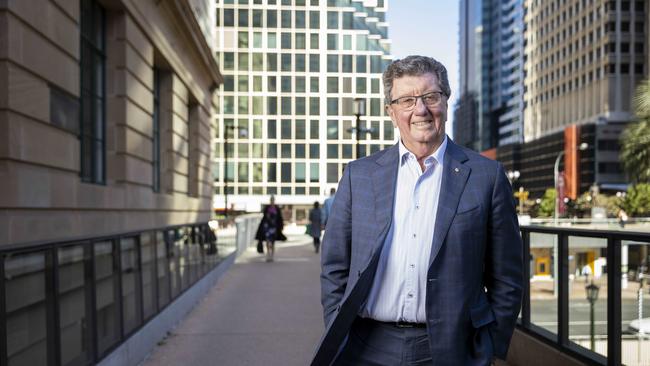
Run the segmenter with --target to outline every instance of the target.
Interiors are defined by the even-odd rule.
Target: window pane
[[[284,158],[290,158],[292,157],[292,153],[291,149],[292,145],[287,143],[288,144],[281,144],[281,157]]]
[[[319,180],[319,164],[317,163],[310,163],[310,182],[318,182]]]
[[[306,124],[305,120],[296,120],[295,123],[295,139],[305,139],[305,134],[306,136],[305,129],[305,124]]]
[[[318,34],[311,34],[310,37],[310,49],[319,49],[319,38]]]
[[[338,163],[327,163],[327,182],[330,183],[337,183],[338,181]]]
[[[304,29],[305,27],[306,20],[305,19],[305,12],[303,11],[296,11],[295,14],[295,28],[298,29]]]
[[[319,19],[320,13],[317,11],[310,11],[310,28],[313,29],[318,29],[320,28],[320,24]]]
[[[305,49],[306,47],[306,35],[303,33],[297,33],[295,36],[295,44],[296,42],[295,48],[298,49]]]
[[[268,163],[267,166],[267,181],[270,182],[276,182],[277,180],[277,164],[275,163]]]
[[[261,163],[253,163],[253,182],[258,182],[258,183],[263,181],[263,172],[262,167],[263,169],[263,164]]]
[[[5,307],[6,329],[0,329],[0,331],[6,331],[6,349],[8,365],[47,365],[47,355],[46,344],[48,340],[46,329],[46,291],[45,267],[46,257],[44,252],[7,256],[4,261],[5,271],[4,275],[5,287]]]
[[[278,145],[276,144],[268,144],[266,148],[266,157],[269,158],[277,158],[278,156]]]
[[[296,158],[301,159],[306,158],[305,144],[295,144],[295,153],[294,158]]]
[[[304,183],[306,180],[306,167],[305,163],[296,163],[295,166],[295,181],[298,183]]]
[[[59,298],[59,331],[61,346],[61,364],[66,365],[88,361],[90,357],[87,340],[90,339],[88,320],[86,316],[86,306],[87,302],[86,293],[89,284],[85,280],[90,277],[85,271],[85,264],[89,259],[89,252],[84,245],[79,245],[57,249],[59,284],[58,294]]]
[[[331,116],[334,116],[339,115],[338,104],[338,98],[327,98],[327,114]]]
[[[271,139],[275,139],[277,134],[276,120],[269,120],[267,126],[267,138]]]
[[[327,80],[327,92],[330,93],[338,93],[338,81],[339,81],[338,77],[328,77]]]
[[[318,144],[310,144],[310,159],[319,159],[320,155],[319,153],[320,151],[320,145]]]
[[[310,91],[313,92],[319,92],[319,78],[317,77],[310,77]]]
[[[570,276],[568,285],[569,291],[569,340],[583,347],[604,355],[607,353],[607,301],[606,290],[602,292],[590,303],[587,297],[587,286],[593,285],[598,290],[607,289],[606,259],[607,243],[606,238],[580,237],[570,237],[568,239],[568,258],[564,258],[568,263]],[[593,345],[590,338],[584,335],[593,335],[594,339]],[[637,305],[636,301],[627,303]],[[592,318],[595,324],[590,324]]]
[[[281,182],[284,183],[290,183],[291,181],[292,174],[291,173],[291,163],[281,163]]]
[[[123,325],[123,334],[128,334],[141,323],[139,307],[140,301],[138,294],[137,278],[139,274],[136,239],[134,238],[124,238],[120,240],[121,264],[122,293]]]
[[[284,28],[290,28],[292,27],[291,22],[291,11],[287,10],[283,10],[282,12],[281,10],[281,27]]]
[[[238,162],[238,181],[241,182],[247,183],[248,181],[248,163],[244,162],[240,162],[239,164]]]
[[[311,72],[319,72],[320,66],[319,68],[320,62],[319,55],[315,54],[310,54],[309,57],[309,63],[310,61],[309,70]],[[314,91],[313,89],[312,87],[312,91]]]
[[[292,71],[291,69],[292,65],[291,58],[291,54],[282,54],[281,57],[281,71]]]
[[[337,140],[339,138],[338,129],[338,121],[336,120],[328,120],[327,123],[327,139],[333,140]]]
[[[160,309],[169,302],[169,295],[168,258],[167,247],[164,238],[163,232],[157,230],[156,235],[156,261],[157,271],[158,293],[158,305]]]
[[[310,139],[318,139],[319,137],[319,121],[317,120],[311,120],[310,123]]]
[[[117,279],[115,271],[116,265],[114,262],[113,249],[113,243],[109,241],[94,244],[94,249],[95,271],[95,280],[96,312],[98,352],[101,355],[117,341],[119,337],[119,319],[117,316],[116,285]]]
[[[327,13],[327,28],[330,29],[337,29],[338,27],[338,12],[330,11],[328,12]]]

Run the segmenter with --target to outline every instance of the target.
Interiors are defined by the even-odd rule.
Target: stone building
[[[210,171],[210,139],[218,85],[223,81],[196,4],[180,0],[79,0],[13,0],[0,2],[0,330],[0,365],[83,365],[101,361],[213,268],[218,261],[207,221],[211,218],[212,183]]]

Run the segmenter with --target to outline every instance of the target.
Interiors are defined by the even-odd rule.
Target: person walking
[[[502,164],[454,143],[445,133],[450,88],[445,66],[431,57],[411,56],[390,63],[383,75],[385,110],[400,133],[399,141],[393,146],[369,156],[350,162],[344,171],[329,215],[322,246],[321,300],[326,328],[310,365],[384,365],[488,366],[495,357],[505,359],[521,305],[524,280],[523,244],[520,236],[512,190]]]
[[[322,215],[322,226],[325,227],[330,214],[331,208],[335,198],[336,189],[335,188],[331,188],[329,197],[325,199],[323,206]]]
[[[319,253],[320,239],[322,226],[321,211],[318,201],[315,201],[313,207],[309,212],[310,230],[310,235],[312,236],[314,245],[315,253]]]
[[[619,224],[621,228],[625,228],[625,224],[626,224],[628,220],[628,216],[626,212],[622,209],[621,208],[618,212],[617,216]]]
[[[283,227],[283,220],[280,208],[276,205],[274,196],[270,196],[270,204],[264,207],[262,212],[263,216],[256,233],[255,237],[258,241],[262,241],[266,242],[266,246],[267,254],[266,261],[269,262],[273,261],[275,241],[280,240],[285,242],[286,238],[282,233]]]

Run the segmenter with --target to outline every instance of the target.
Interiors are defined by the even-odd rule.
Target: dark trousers
[[[315,252],[317,253],[319,252],[320,238],[318,237],[313,237],[313,243],[315,248]]]
[[[366,319],[357,318],[353,324],[346,344],[334,364],[338,366],[347,365],[401,366],[412,365],[432,365],[432,360],[426,328],[401,328],[388,324]]]

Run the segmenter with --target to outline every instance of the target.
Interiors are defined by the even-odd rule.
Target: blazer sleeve
[[[344,295],[348,280],[350,266],[351,226],[351,176],[350,171],[353,164],[349,164],[346,168],[339,184],[337,192],[331,207],[321,247],[321,263],[322,269],[320,277],[321,287],[321,297],[325,326],[327,326],[334,316],[338,306]]]
[[[487,247],[485,273],[485,282],[488,298],[496,318],[496,322],[490,329],[495,351],[495,356],[505,359],[518,314],[521,308],[523,287],[523,246],[518,224],[512,189],[501,164],[498,163],[493,190],[491,210],[489,220],[488,246]]]

